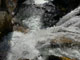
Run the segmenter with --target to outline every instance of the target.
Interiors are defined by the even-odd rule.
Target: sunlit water
[[[47,0],[34,0],[35,2],[35,4],[43,4],[49,1]]]

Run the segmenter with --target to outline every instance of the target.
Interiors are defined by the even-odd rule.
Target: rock
[[[22,58],[18,59],[19,60],[30,60],[28,59],[20,59]]]
[[[5,11],[10,14],[12,14],[12,13],[14,10],[16,6],[17,2],[17,0],[0,0],[0,11]]]
[[[17,13],[21,10],[19,9],[23,9],[23,6],[24,8],[26,4],[30,5],[34,3],[34,1],[32,0],[17,0],[17,2],[16,7],[14,13],[15,11],[15,15],[17,15]]]
[[[50,41],[53,43],[72,43],[73,42],[72,39],[68,38],[63,36],[64,37],[57,38],[59,39],[55,38],[55,40]]]
[[[30,29],[26,28],[18,23],[17,21],[16,23],[17,19],[18,18],[13,17],[12,20],[13,27],[13,31],[18,31],[23,33],[27,33],[29,30]]]
[[[60,56],[61,60],[77,60],[75,59],[71,59],[67,57],[61,57]]]
[[[1,10],[6,11],[7,11],[6,1],[4,0],[0,0],[0,10],[3,11]]]
[[[6,5],[9,13],[11,14],[14,10],[15,9],[17,4],[17,0],[6,0]]]
[[[13,31],[17,31],[25,33],[28,33],[26,32],[30,31],[22,26],[19,26],[15,25],[13,27]]]
[[[1,0],[0,1],[0,7],[1,5]]]
[[[51,55],[50,55],[47,60],[77,60],[75,59],[71,59],[67,57],[62,57]]]
[[[79,48],[80,44],[80,42],[76,41],[73,40],[73,39],[66,37],[62,36],[64,37],[57,37],[54,39],[50,41],[52,42],[50,42],[52,47],[58,48],[56,47],[62,47],[62,48],[66,47],[70,48],[77,47]]]
[[[8,14],[8,13],[4,11],[0,11],[0,39],[7,34],[12,31],[12,23],[11,22],[12,16]]]
[[[58,16],[56,19],[56,17],[58,14],[59,13],[56,8],[55,5],[54,5],[50,2],[46,3],[45,3],[43,7],[45,12],[44,13],[41,20],[43,24],[44,27],[47,28],[45,27],[50,27],[54,25],[55,25],[58,20]]]

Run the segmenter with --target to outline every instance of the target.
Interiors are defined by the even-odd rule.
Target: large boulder
[[[12,17],[11,15],[7,14],[8,13],[4,11],[0,11],[0,39],[4,36],[9,32],[12,31],[12,25],[11,21]]]
[[[1,5],[1,0],[0,1],[0,7]]]

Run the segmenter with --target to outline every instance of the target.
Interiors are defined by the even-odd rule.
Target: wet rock
[[[56,37],[55,40],[50,41],[53,43],[72,43],[73,42],[71,38],[64,37],[61,37],[57,39]]]
[[[52,40],[51,39],[51,43],[50,41],[52,47],[57,48],[58,47],[62,47],[62,48],[66,47],[70,48],[77,47],[79,48],[80,44],[80,42],[76,41],[73,40],[73,39],[66,37],[63,36],[63,37],[58,38],[58,37]]]
[[[22,58],[18,59],[19,60],[30,60],[28,59],[20,59]]]
[[[77,60],[75,59],[71,59],[67,57],[62,57],[51,55],[49,56],[48,56],[47,60]]]
[[[57,16],[58,14],[58,12],[55,6],[56,5],[54,5],[50,2],[46,3],[45,3],[43,7],[45,12],[44,13],[41,20],[43,24],[43,26],[44,28],[54,26],[58,21],[59,20]],[[56,17],[57,17],[57,18],[56,19]]]
[[[0,0],[0,10],[3,11],[7,11],[8,12],[6,4],[6,1],[4,0]]]
[[[46,59],[49,60],[61,60],[60,57],[54,56],[55,55],[51,55]]]
[[[12,14],[12,13],[16,7],[17,3],[17,0],[6,0],[6,4],[8,12],[11,14]]]
[[[26,5],[26,4],[31,5],[35,2],[32,0],[17,0],[17,2],[15,10],[14,11],[16,16],[18,12],[19,14],[20,9],[24,8]]]
[[[15,25],[13,27],[13,31],[17,31],[25,33],[27,33],[29,30],[22,26],[17,25],[19,26]]]
[[[0,1],[0,7],[1,5],[1,0]]]
[[[8,13],[4,11],[0,11],[0,39],[7,34],[12,31],[12,25],[11,21],[12,17],[11,15],[7,14]]]
[[[16,6],[17,2],[17,0],[0,0],[0,11],[5,11],[10,14],[12,14],[12,13],[14,10]]]
[[[21,25],[17,22],[16,23],[17,19],[18,18],[13,17],[12,20],[13,27],[13,31],[18,31],[23,33],[27,33],[29,30],[29,29]]]

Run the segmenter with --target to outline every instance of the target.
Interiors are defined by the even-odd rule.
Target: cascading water
[[[34,5],[29,4],[28,6],[20,10],[20,12],[17,17],[18,19],[19,17],[18,23],[22,24],[23,26],[27,27],[31,30],[34,30],[42,28],[41,27],[41,22],[40,24],[41,17],[44,11],[41,9],[36,8],[36,6]],[[22,14],[22,18],[21,16]]]
[[[19,19],[15,22],[17,22],[22,25],[29,28],[30,31],[29,32],[24,34],[24,33],[16,31],[11,32],[13,33],[8,34],[8,36],[4,37],[4,43],[3,41],[1,48],[0,46],[1,50],[2,48],[4,49],[7,47],[4,47],[5,45],[6,44],[10,46],[10,48],[8,52],[7,50],[8,55],[7,53],[7,59],[5,60],[16,60],[23,59],[38,60],[49,60],[47,59],[48,57],[48,56],[52,55],[62,57],[62,56],[64,57],[68,57],[68,58],[80,60],[80,50],[79,45],[80,47],[80,40],[79,42],[80,36],[79,18],[80,20],[79,16],[75,16],[76,14],[74,13],[80,11],[80,9],[77,10],[77,9],[73,11],[73,14],[71,11],[71,18],[69,13],[69,15],[62,16],[64,17],[56,24],[57,25],[53,27],[49,27],[45,29],[44,27],[44,29],[40,29],[43,25],[41,24],[43,24],[41,20],[45,11],[42,9],[45,9],[41,6],[45,6],[43,4],[47,2],[48,4],[48,1],[41,0],[41,2],[38,1],[40,0],[34,0],[37,5],[31,4],[30,6],[30,4],[23,9],[20,10],[16,17],[17,18]],[[68,22],[68,20],[70,22],[70,26]],[[67,19],[67,22],[64,22],[64,20],[66,21]],[[73,24],[74,22],[76,24]],[[40,5],[40,9],[39,7]],[[72,21],[73,23],[71,23]],[[66,16],[68,17],[65,17]]]

